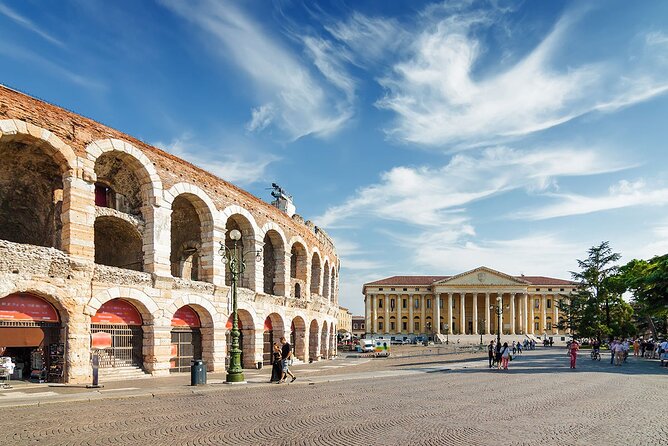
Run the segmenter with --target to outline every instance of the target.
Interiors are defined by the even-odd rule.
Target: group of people
[[[273,343],[272,360],[272,373],[270,382],[278,383],[278,384],[286,382],[287,376],[292,377],[290,382],[294,382],[297,378],[289,369],[290,362],[292,361],[293,355],[291,345],[286,339],[285,337],[280,337],[281,346],[277,343]]]
[[[508,370],[509,361],[512,360],[512,355],[515,354],[520,343],[514,341],[510,347],[506,341],[503,345],[495,340],[491,340],[488,346],[489,368],[495,367],[498,369]]]

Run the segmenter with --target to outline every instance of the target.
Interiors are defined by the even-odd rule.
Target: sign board
[[[131,325],[142,325],[142,320],[141,316],[135,307],[127,301],[120,299],[114,299],[107,302],[100,307],[95,315],[91,319],[91,323],[102,324]]]
[[[112,347],[112,337],[111,333],[103,332],[91,333],[91,349],[104,349]]]
[[[390,354],[390,340],[382,339],[379,339],[375,340],[375,346],[374,350],[376,354],[376,356],[389,356]]]
[[[0,320],[11,321],[24,321],[47,322],[59,322],[58,314],[54,307],[44,300],[38,297],[25,293],[15,293],[0,299]]]
[[[201,324],[198,314],[189,306],[186,305],[178,309],[174,314],[171,321],[171,325],[174,327],[182,327],[199,328]]]

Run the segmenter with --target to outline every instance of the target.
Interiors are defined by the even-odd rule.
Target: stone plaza
[[[668,371],[658,366],[658,362],[630,357],[623,367],[612,367],[607,360],[593,362],[585,352],[579,357],[577,370],[570,370],[564,348],[539,348],[516,357],[507,372],[487,369],[487,358],[483,352],[455,354],[442,347],[425,348],[408,346],[395,349],[395,354],[388,359],[346,358],[295,367],[298,380],[293,384],[268,384],[267,370],[255,372],[247,386],[238,387],[215,383],[193,390],[185,385],[187,378],[174,376],[121,384],[125,387],[147,385],[146,393],[131,395],[129,390],[110,387],[105,397],[88,401],[58,403],[58,396],[38,399],[26,397],[15,404],[29,404],[21,408],[7,403],[8,392],[0,396],[4,427],[0,439],[7,444],[73,445],[136,444],[333,444],[537,445],[668,445],[668,428],[662,421],[668,411],[665,387]],[[171,392],[151,390],[161,380],[173,383]],[[85,400],[90,391],[71,389]],[[49,388],[54,394],[63,389]]]

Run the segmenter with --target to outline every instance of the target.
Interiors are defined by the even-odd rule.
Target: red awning
[[[0,299],[0,320],[11,321],[57,322],[59,322],[59,317],[57,312],[53,306],[44,300],[36,296],[26,293],[12,294]]]
[[[272,331],[273,329],[272,323],[270,318],[268,316],[265,320],[264,325],[264,330],[267,331]]]
[[[201,327],[200,319],[198,315],[191,306],[186,305],[178,309],[175,313],[171,321],[171,325],[174,327],[184,327],[197,328]]]
[[[125,300],[119,299],[114,299],[103,304],[91,320],[92,323],[101,324],[128,325],[142,325],[142,317],[134,306]]]

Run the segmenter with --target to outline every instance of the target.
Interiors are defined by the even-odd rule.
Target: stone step
[[[109,381],[113,381],[137,379],[149,378],[151,375],[144,372],[141,368],[134,366],[120,366],[122,367],[102,368],[99,369],[99,376],[100,380]]]

